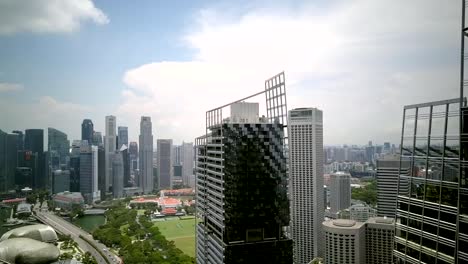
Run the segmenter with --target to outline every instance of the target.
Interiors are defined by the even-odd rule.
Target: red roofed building
[[[176,208],[182,205],[181,201],[178,199],[167,197],[162,197],[160,198],[159,199],[159,205],[163,208]]]
[[[177,212],[177,210],[173,208],[167,208],[163,209],[161,213],[164,215],[175,215]]]
[[[7,199],[2,201],[2,203],[8,204],[11,203],[20,203],[26,201],[26,198],[15,198],[13,199]]]

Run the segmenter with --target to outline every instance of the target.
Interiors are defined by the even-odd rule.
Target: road
[[[86,238],[94,244],[106,258],[110,263],[117,264],[121,263],[120,258],[108,250],[106,246],[94,240],[92,236],[88,233],[80,228],[70,223],[62,218],[51,213],[46,211],[40,210],[36,210],[36,215],[39,220],[48,225],[52,227],[58,232],[64,234],[69,234],[74,241],[78,243],[79,247],[85,252],[89,252],[96,260],[99,264],[103,264],[107,263],[101,254],[93,247],[86,241],[80,238],[80,235]]]

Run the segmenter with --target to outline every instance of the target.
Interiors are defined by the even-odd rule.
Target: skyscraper
[[[336,213],[343,209],[347,209],[351,204],[351,194],[350,175],[346,173],[342,172],[338,172],[330,175],[330,213]]]
[[[56,170],[52,172],[52,194],[56,194],[57,193],[66,191],[70,191],[70,171],[68,170]]]
[[[202,220],[197,226],[197,263],[292,263],[292,240],[287,238],[283,231],[289,223],[289,205],[287,193],[286,159],[284,155],[284,137],[283,124],[268,122],[267,118],[258,118],[258,104],[246,103],[234,103],[231,107],[231,117],[217,123],[207,124],[209,130],[207,135],[197,139],[197,210]]]
[[[408,161],[411,165],[409,172],[400,166],[400,171],[397,202],[394,256],[398,263],[468,263],[468,200],[467,161],[468,146],[466,141],[467,123],[465,119],[467,115],[466,99],[457,98],[455,99],[405,106],[403,114],[403,126],[401,144],[401,164]]]
[[[157,166],[159,178],[159,189],[168,189],[172,188],[173,167],[172,158],[172,139],[157,139]],[[141,150],[141,143],[140,148]]]
[[[139,165],[140,169],[139,174],[139,185],[144,193],[147,194],[152,192],[154,188],[153,173],[153,144],[152,125],[150,117],[142,116],[140,124],[139,147],[140,152],[139,157]]]
[[[324,219],[323,174],[323,134],[322,111],[315,108],[300,108],[289,111],[289,121],[288,119],[290,137],[289,142],[289,157],[290,183],[292,186],[292,203],[291,207],[292,217],[292,237],[294,242],[294,262],[298,264],[308,263],[316,257],[323,257],[323,240],[322,223]]]
[[[106,185],[106,165],[105,163],[106,155],[104,147],[102,145],[98,146],[98,190],[100,191],[101,197],[101,201],[105,201],[107,192]]]
[[[366,258],[366,264],[381,264],[385,263],[392,264],[392,259],[393,246],[394,230],[395,226],[394,222],[394,218],[378,217],[367,219],[365,224]]]
[[[397,201],[397,194],[395,190],[398,188],[398,179],[400,174],[407,175],[410,168],[410,163],[407,161],[403,161],[401,165],[402,170],[401,173],[399,172],[400,166],[400,159],[399,155],[387,155],[382,158],[377,160],[377,171],[376,175],[377,185],[377,208],[379,216],[386,216],[390,218],[395,218],[396,213]],[[408,183],[404,184],[402,181],[399,189],[408,188]]]
[[[124,178],[124,166],[123,153],[119,151],[116,151],[112,156],[112,170],[113,176],[112,174],[113,184],[112,188],[113,190],[113,197],[115,198],[119,198],[123,196]]]
[[[10,190],[14,189],[15,179],[14,180],[17,164],[17,150],[18,134],[9,134],[0,130],[0,193],[6,192]]]
[[[18,151],[20,150],[24,150],[24,136],[23,132],[18,130],[14,130],[13,132],[12,130],[12,134],[16,134],[18,135],[17,140],[17,147]]]
[[[131,171],[133,172],[138,169],[138,152],[139,154],[138,147],[138,143],[136,142],[130,142],[129,145],[129,149],[130,163]]]
[[[88,204],[91,204],[101,199],[100,194],[98,187],[98,147],[96,146],[89,145],[82,147],[80,155],[80,181],[79,185],[80,187],[80,191]]]
[[[339,219],[337,220],[332,220],[323,222],[323,227],[325,235],[325,253],[324,264],[366,264],[365,224],[361,222],[357,222],[353,220],[343,219]]]
[[[119,150],[120,154],[121,153],[123,165],[123,187],[129,187],[130,185],[130,156],[128,152],[128,148],[127,145],[123,144]]]
[[[67,137],[65,133],[56,129],[48,127],[48,148],[49,160],[51,165],[53,169],[60,169],[60,165],[67,163],[67,158],[69,155],[70,146],[70,142]]]
[[[193,176],[194,162],[194,152],[193,143],[187,143],[183,142],[181,146],[182,152],[181,162],[182,166],[182,177],[183,183],[185,186],[189,186],[191,182],[191,178],[195,176]],[[195,186],[191,186],[189,187],[193,187]]]
[[[84,119],[81,126],[81,140],[87,140],[89,144],[92,144],[93,141],[94,127],[92,120],[88,119]]]
[[[97,131],[94,131],[93,136],[93,145],[99,146],[103,146],[104,143],[103,142],[102,133]]]
[[[106,166],[106,193],[109,189],[109,188],[112,184],[112,178],[111,180],[112,172],[112,163],[110,159],[110,155],[114,153],[116,149],[116,117],[111,115],[112,116],[106,116],[105,119],[105,139],[104,144],[106,156],[105,162]]]
[[[118,129],[118,148],[116,149],[119,149],[123,146],[121,145],[126,145],[128,149],[128,127],[123,126],[119,126]]]
[[[45,189],[48,184],[47,180],[45,167],[44,148],[44,133],[42,129],[26,129],[25,132],[25,136],[24,149],[27,150],[32,151],[32,153],[37,153],[37,170],[33,172],[34,174],[34,184],[33,188],[38,189]]]

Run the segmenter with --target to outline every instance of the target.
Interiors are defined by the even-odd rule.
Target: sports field
[[[160,221],[154,222],[159,229],[161,233],[165,236],[167,240],[171,240],[174,241],[175,245],[180,249],[186,254],[193,257],[195,256],[195,218],[189,219],[181,220],[177,218],[170,218],[165,221]]]

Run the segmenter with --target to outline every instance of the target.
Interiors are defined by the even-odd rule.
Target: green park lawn
[[[177,220],[172,219],[167,221],[157,221],[154,225],[158,227],[162,235],[163,235],[167,238],[165,239],[174,241],[175,245],[180,249],[186,254],[192,257],[196,256],[195,255],[195,219]]]

